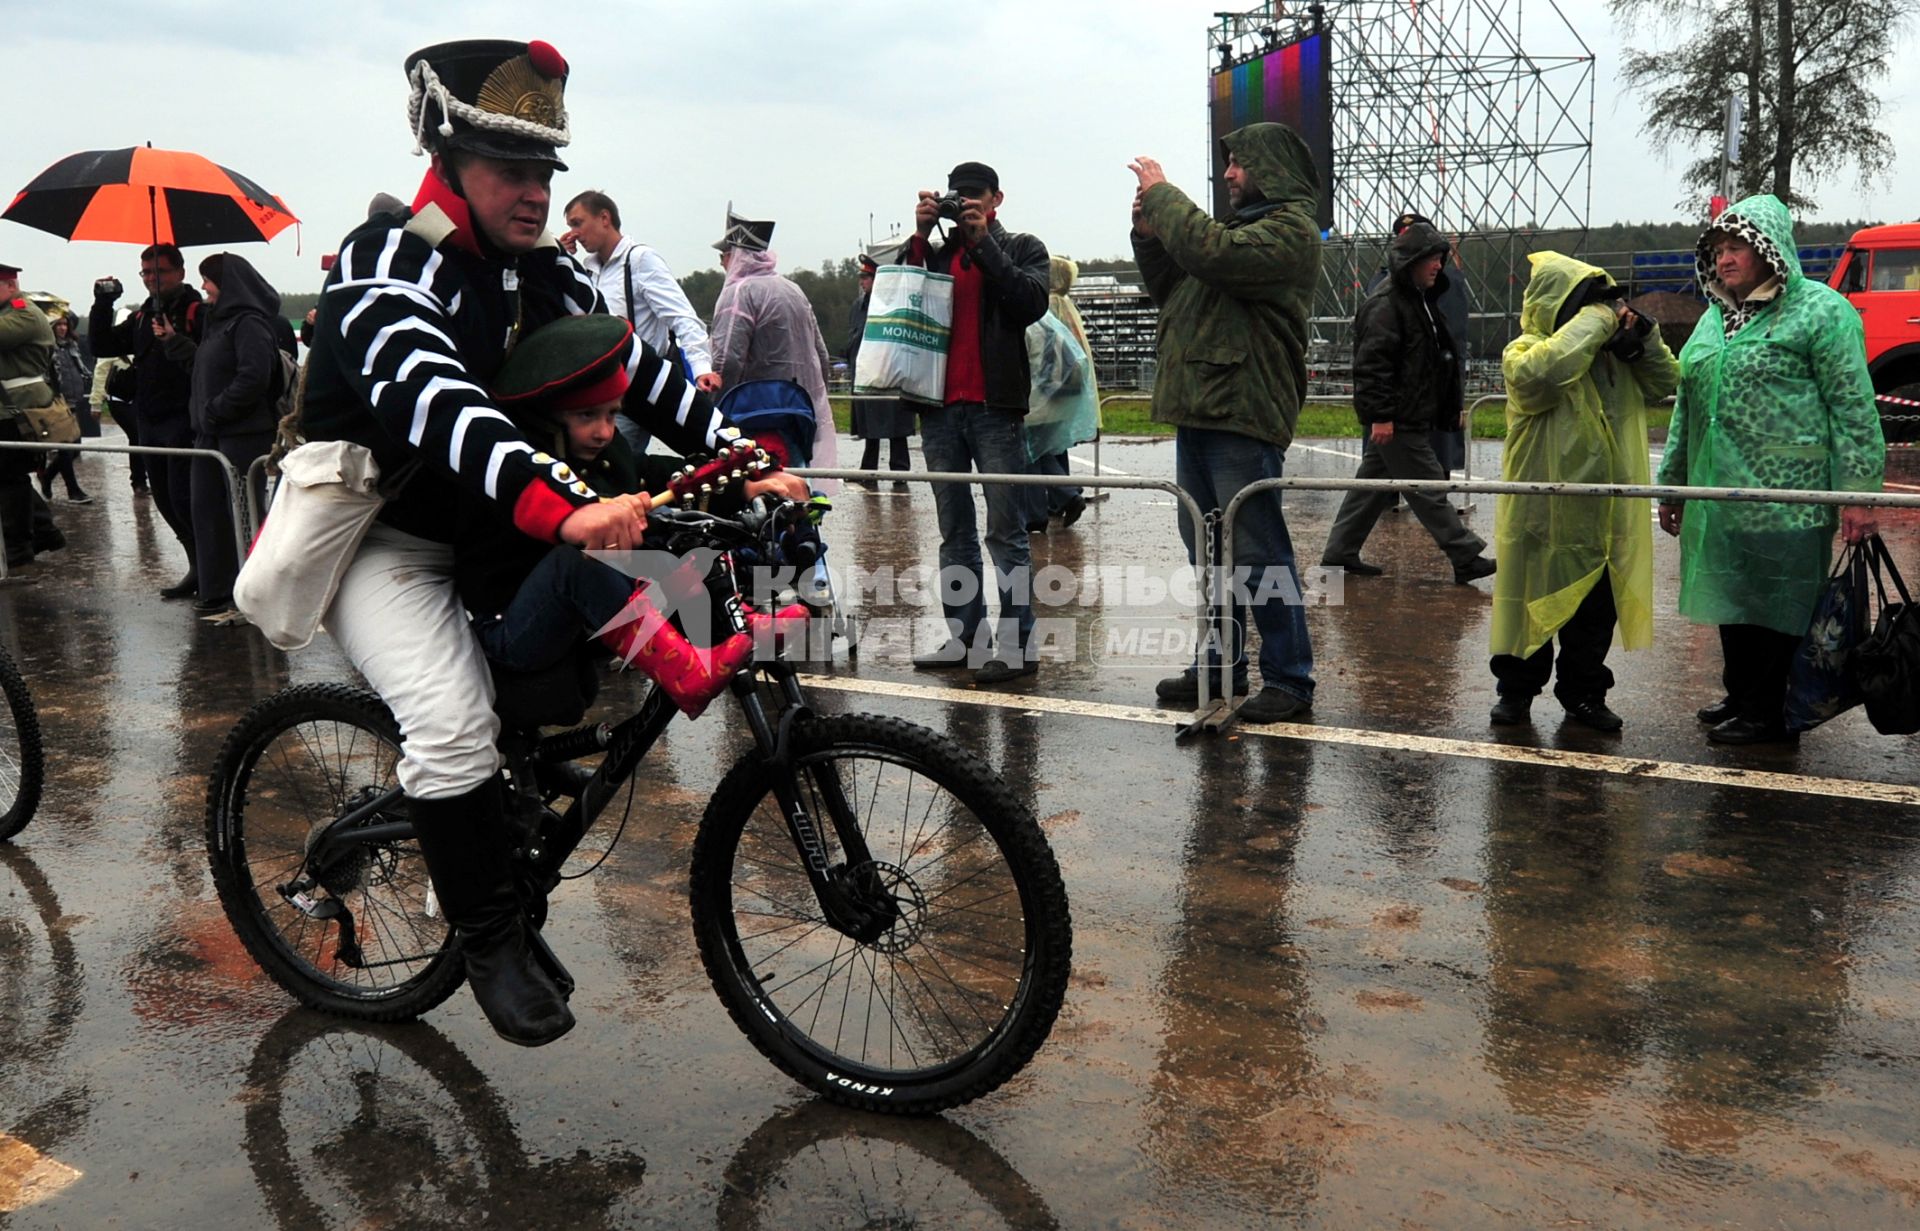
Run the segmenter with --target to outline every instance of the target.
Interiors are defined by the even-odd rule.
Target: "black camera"
[[[949,192],[934,199],[939,218],[958,221],[962,213],[969,205],[969,200],[958,192]]]

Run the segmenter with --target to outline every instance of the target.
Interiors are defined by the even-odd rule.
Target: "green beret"
[[[628,384],[627,366],[632,350],[633,329],[627,320],[604,313],[563,317],[522,336],[494,379],[493,395],[505,407],[524,407],[549,413],[616,400],[623,396]]]

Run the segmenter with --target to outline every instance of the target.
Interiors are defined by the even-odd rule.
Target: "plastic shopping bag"
[[[1848,546],[1817,597],[1810,626],[1791,664],[1784,713],[1785,726],[1791,731],[1807,731],[1866,700],[1850,670],[1849,656],[1868,634],[1870,599],[1868,585],[1868,550],[1862,546]]]
[[[917,267],[889,265],[877,269],[854,374],[855,395],[895,394],[907,401],[936,406],[944,403],[946,363],[952,320],[952,277]]]

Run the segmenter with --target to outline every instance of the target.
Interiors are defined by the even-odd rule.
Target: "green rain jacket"
[[[1682,381],[1658,482],[1675,485],[1875,492],[1881,489],[1886,455],[1857,312],[1838,292],[1805,277],[1798,261],[1789,211],[1775,196],[1761,195],[1738,202],[1703,234],[1696,263],[1711,303],[1681,354]],[[1679,612],[1698,624],[1757,624],[1797,636],[1806,632],[1817,595],[1828,572],[1837,513],[1834,506],[1693,501],[1684,508]],[[1774,300],[1747,316],[1730,338],[1725,331],[1726,311],[1739,309],[1714,274],[1709,240],[1722,229],[1750,236],[1784,284]]]
[[[1156,184],[1143,197],[1143,213],[1156,238],[1133,237],[1136,259],[1149,294],[1160,307],[1157,374],[1150,415],[1156,422],[1233,432],[1286,448],[1292,440],[1306,383],[1307,323],[1319,275],[1321,238],[1314,216],[1318,180],[1305,141],[1283,124],[1257,122],[1221,139],[1266,200],[1241,208],[1227,223],[1216,222],[1171,183]]]
[[[1631,364],[1601,349],[1616,333],[1616,314],[1607,305],[1588,305],[1557,330],[1554,325],[1569,297],[1595,277],[1614,285],[1605,271],[1556,252],[1530,254],[1533,270],[1521,311],[1522,334],[1504,349],[1503,370],[1507,387],[1507,429],[1502,474],[1507,481],[1647,484],[1650,475],[1647,406],[1674,393],[1680,367],[1656,327],[1645,337],[1642,356]],[[1651,510],[1646,499],[1569,496],[1499,496],[1496,502],[1496,554],[1501,566],[1494,579],[1491,652],[1525,657],[1539,650],[1571,617],[1604,574],[1610,581],[1616,610],[1618,640],[1627,649],[1644,648],[1653,637]]]

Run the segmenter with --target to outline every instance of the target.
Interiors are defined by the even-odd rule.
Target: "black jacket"
[[[221,275],[219,300],[206,312],[198,344],[177,336],[169,349],[189,353],[192,367],[191,422],[196,435],[214,437],[273,432],[277,422],[276,398],[281,370],[274,321],[280,316],[281,296],[243,257],[227,253]]]
[[[114,302],[96,298],[89,315],[89,339],[96,357],[130,357],[136,381],[133,408],[142,429],[142,443],[161,446],[186,444],[190,441],[191,353],[184,358],[169,355],[153,334],[152,323],[157,315],[164,314],[178,333],[197,340],[206,310],[199,292],[184,284],[172,298],[163,302],[151,296],[124,323],[114,324]]]
[[[1411,283],[1411,267],[1422,258],[1448,249],[1447,241],[1432,227],[1416,223],[1394,239],[1388,255],[1390,274],[1362,304],[1356,316],[1353,366],[1355,411],[1362,425],[1389,421],[1398,428],[1455,430],[1460,424],[1459,344],[1453,340],[1438,303],[1446,291],[1449,276],[1443,269],[1434,287],[1422,293]]]
[[[977,261],[984,274],[981,302],[980,343],[988,406],[1024,415],[1028,410],[1031,382],[1025,337],[1026,328],[1046,314],[1049,302],[1049,255],[1043,243],[1033,235],[1010,232],[996,220],[989,222],[985,239],[971,252],[955,237],[940,245],[927,244],[924,262],[919,243],[910,245],[903,259],[905,264],[921,264],[935,272],[951,274],[957,260]]]

